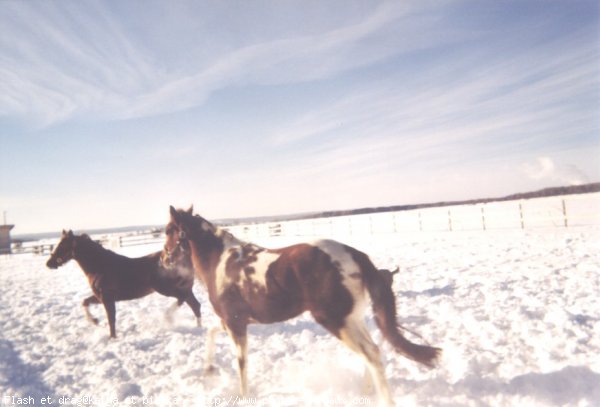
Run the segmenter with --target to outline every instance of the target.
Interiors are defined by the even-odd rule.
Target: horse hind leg
[[[367,366],[365,366],[365,368],[363,378],[363,385],[362,389],[364,394],[372,394],[375,389],[374,388],[375,385],[373,381],[373,378]],[[382,347],[384,342],[383,337],[377,344],[378,349]]]
[[[339,331],[339,337],[341,341],[353,351],[362,356],[365,361],[373,383],[377,392],[380,401],[387,406],[392,406],[394,405],[384,372],[383,363],[382,365],[379,349],[372,339],[362,319],[355,319],[352,315],[347,318],[345,325]]]
[[[99,324],[99,320],[93,316],[89,310],[89,305],[94,304],[99,304],[100,302],[96,296],[93,295],[83,300],[82,305],[84,307],[84,311],[86,316],[86,319],[92,323],[92,324],[97,325]]]

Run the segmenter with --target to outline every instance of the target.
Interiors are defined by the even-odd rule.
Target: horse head
[[[189,259],[189,242],[187,238],[187,223],[183,219],[184,216],[193,216],[193,205],[187,211],[179,210],[175,210],[171,205],[171,217],[170,221],[165,228],[166,240],[160,259],[163,267],[170,269],[176,267]]]
[[[169,223],[166,228],[167,232],[171,232],[167,240],[167,244],[171,249],[180,239],[190,239],[200,241],[214,237],[219,233],[218,229],[210,222],[198,215],[193,215],[193,205],[188,210],[176,209],[172,206],[170,208],[170,214],[171,218]]]
[[[59,243],[47,262],[46,264],[48,268],[52,269],[56,269],[75,257],[75,250],[77,242],[76,237],[71,230],[67,231],[63,230],[60,242]]]
[[[223,249],[226,242],[237,241],[233,235],[226,231],[217,227],[207,220],[200,216],[193,214],[193,206],[187,210],[176,209],[172,205],[170,208],[170,220],[165,229],[167,237],[162,256],[168,265],[168,254],[176,251],[178,246],[185,246],[186,244],[189,249],[189,257],[196,265],[196,260],[203,265],[196,269],[196,273],[200,269],[206,269],[214,259],[214,255],[220,253]]]

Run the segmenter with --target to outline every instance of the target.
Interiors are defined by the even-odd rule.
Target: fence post
[[[520,201],[519,206],[520,220],[521,224],[521,228],[524,229],[524,222],[523,209],[522,204]]]
[[[481,212],[482,222],[483,230],[486,231],[486,226],[484,206],[481,206]]]
[[[421,216],[421,212],[419,210],[418,214],[419,226],[419,228],[421,232],[423,231],[422,222]]]
[[[562,206],[564,221],[564,225],[566,229],[568,226],[568,219],[567,215],[566,204],[565,199],[562,199]]]
[[[449,208],[448,213],[448,219],[449,231],[450,231],[454,230],[452,228],[452,222],[451,211]]]

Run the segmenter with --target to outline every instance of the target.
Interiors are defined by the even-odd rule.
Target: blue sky
[[[600,7],[597,1],[291,1],[143,1],[3,0],[0,7],[0,206],[16,226],[15,233],[166,223],[169,205],[186,206],[192,202],[199,213],[211,219],[268,215],[497,196],[547,187],[600,181]]]

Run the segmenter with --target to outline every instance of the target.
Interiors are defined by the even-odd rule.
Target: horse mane
[[[218,239],[222,241],[225,246],[229,246],[244,245],[248,243],[240,239],[227,230],[220,227],[209,221],[197,214],[192,217],[192,218],[196,227],[202,228],[204,222],[208,224],[211,228],[211,233]]]
[[[84,245],[84,250],[88,250],[93,252],[95,254],[99,254],[104,256],[121,257],[122,256],[108,249],[103,246],[99,242],[94,240],[87,234],[82,234],[75,237],[78,247],[82,242]]]
[[[238,238],[230,232],[224,229],[223,229],[216,227],[216,236],[220,238],[226,246],[243,245],[248,243]]]

